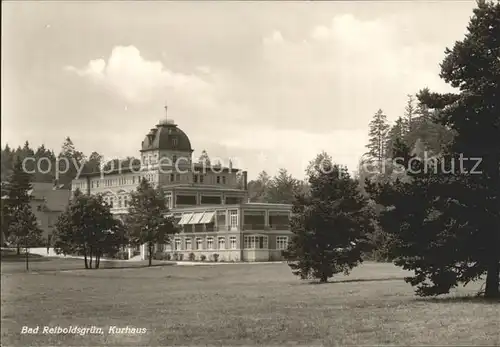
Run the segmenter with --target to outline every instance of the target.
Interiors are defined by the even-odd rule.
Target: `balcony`
[[[279,224],[269,225],[267,226],[263,224],[245,224],[241,227],[243,231],[255,231],[282,230],[289,230],[290,228],[289,224]]]

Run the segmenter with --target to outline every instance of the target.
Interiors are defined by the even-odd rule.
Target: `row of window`
[[[244,249],[268,249],[268,236],[244,236]],[[226,237],[217,237],[217,248],[215,248],[214,237],[206,237],[206,250],[226,250]],[[180,238],[174,238],[174,251],[187,250],[193,250],[192,238],[186,238],[184,241],[184,250],[182,247],[182,243]],[[281,250],[286,250],[288,246],[288,236],[278,236],[276,239],[276,249]],[[195,239],[194,250],[203,250],[203,238],[199,237]],[[229,249],[237,249],[237,237],[231,236],[229,239]]]
[[[181,250],[193,250],[192,239],[187,237],[184,242],[184,249],[182,249],[181,244],[181,239],[177,238],[174,241],[174,250],[178,251]],[[226,237],[219,237],[218,240],[217,249],[221,250],[226,249]],[[229,238],[229,249],[237,249],[237,239],[234,235]],[[195,250],[203,250],[203,238],[195,238]],[[207,250],[214,250],[214,237],[207,237]]]
[[[143,177],[150,182],[157,182],[157,176],[153,174],[146,174],[142,176],[131,176],[130,178],[124,177],[105,179],[92,180],[90,183],[92,188],[119,186],[130,184],[139,184],[142,177]],[[204,175],[200,174],[193,174],[193,183],[204,183]],[[181,175],[177,174],[171,173],[169,177],[169,182],[181,182]],[[216,176],[216,184],[227,184],[227,176]],[[75,188],[82,189],[88,188],[85,182],[77,182],[73,183]]]
[[[111,208],[116,207],[120,208],[123,207],[128,207],[129,196],[124,194],[116,197],[114,196],[105,196],[103,199],[106,203],[110,205]],[[115,203],[116,201],[116,205],[115,207]]]

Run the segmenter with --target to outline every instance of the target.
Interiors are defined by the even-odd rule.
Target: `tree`
[[[42,238],[42,231],[38,226],[37,220],[31,209],[30,205],[26,203],[12,211],[12,218],[9,227],[9,232],[10,238],[18,247],[18,255],[20,246],[23,245],[25,249],[26,263],[26,270],[29,271],[29,248],[31,247],[40,245]]]
[[[90,173],[91,172],[100,172],[101,170],[101,165],[103,158],[103,156],[99,154],[100,153],[93,151],[90,155],[87,161],[85,162],[83,171]]]
[[[291,175],[289,174],[287,170],[283,168],[279,170],[278,174],[271,179],[268,184],[266,188],[265,197],[265,202],[272,203],[276,203],[289,204],[293,203],[295,194],[298,192],[301,186],[300,182]]]
[[[269,185],[271,179],[269,175],[268,175],[266,171],[261,171],[256,180],[251,180],[248,184],[248,190],[249,198],[251,202],[266,202],[266,196]]]
[[[24,230],[17,228],[11,228],[11,224],[15,221],[16,216],[27,206],[30,206],[32,186],[31,181],[31,175],[24,171],[22,161],[18,158],[17,158],[8,181],[3,188],[2,196],[4,204],[3,205],[3,216],[4,220],[2,225],[6,238],[17,247],[17,253],[20,254],[21,244],[23,240]]]
[[[155,244],[170,244],[170,235],[177,233],[177,228],[175,227],[173,218],[164,216],[169,212],[164,192],[160,187],[156,188],[152,187],[147,180],[143,178],[140,183],[135,192],[132,192],[129,204],[128,214],[125,218],[126,226],[128,230],[131,243],[138,245],[146,244],[148,251],[149,266],[152,266],[153,249]]]
[[[76,150],[75,146],[69,136],[64,141],[58,158],[66,160],[59,162],[59,172],[62,173],[60,177],[56,177],[60,183],[66,186],[70,186],[73,179],[75,179],[79,168],[83,165],[85,161],[85,157],[82,152]]]
[[[387,117],[380,108],[373,118],[369,125],[369,142],[367,146],[368,150],[367,154],[370,159],[379,165],[386,157],[385,153],[387,146],[388,134],[390,127],[387,121]]]
[[[207,166],[205,167],[209,167],[211,163],[210,164],[210,159],[206,151],[207,150],[203,150],[198,160],[198,163]]]
[[[479,279],[486,274],[485,297],[498,299],[500,280],[500,147],[500,61],[497,56],[500,49],[500,3],[479,1],[467,28],[468,32],[463,40],[455,43],[453,49],[446,49],[445,58],[441,65],[441,78],[460,91],[455,94],[439,94],[424,90],[418,94],[419,101],[429,109],[438,110],[436,121],[456,132],[448,153],[442,154],[433,169],[424,173],[426,163],[413,162],[421,168],[417,174],[409,173],[412,181],[376,188],[378,200],[388,207],[380,220],[395,237],[394,251],[397,265],[416,272],[415,276],[407,278],[407,282],[417,287],[417,295],[436,295],[448,293],[455,286]],[[481,164],[472,171],[478,162],[470,158],[480,158]]]
[[[394,144],[397,139],[404,139],[406,134],[406,127],[407,127],[403,118],[399,117],[396,121],[395,123],[390,129],[387,135],[387,141],[386,145],[385,154],[386,158],[394,158],[393,152],[393,148]]]
[[[53,237],[55,240],[55,251],[58,253],[84,255],[85,269],[98,269],[100,265],[100,258],[105,255],[112,256],[118,252],[123,241],[123,226],[121,222],[113,217],[110,211],[110,207],[105,203],[101,195],[83,195],[80,190],[76,190],[73,198],[66,210],[59,217],[56,223],[56,228]]]
[[[367,199],[359,193],[357,182],[350,177],[347,168],[333,165],[324,169],[312,172],[309,178],[310,188],[310,195],[298,195],[293,206],[293,216],[291,222],[291,230],[294,234],[289,247],[285,254],[293,273],[303,279],[310,278],[315,278],[325,282],[334,275],[340,273],[348,274],[352,268],[362,262],[362,254],[370,249],[368,235],[372,232],[373,228],[370,211],[367,207]]]
[[[413,95],[408,95],[407,98],[408,96],[407,104],[405,108],[405,112],[403,120],[403,123],[405,127],[404,130],[405,133],[411,132],[414,128],[414,119],[416,111],[414,105],[414,99]]]

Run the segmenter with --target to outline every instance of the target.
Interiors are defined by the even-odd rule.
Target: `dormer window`
[[[172,138],[172,145],[173,147],[177,147],[178,143],[178,141],[177,137],[173,137],[175,138]]]

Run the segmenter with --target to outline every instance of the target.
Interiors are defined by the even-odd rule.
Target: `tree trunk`
[[[20,250],[20,246],[21,245],[17,244],[17,255],[20,255],[21,254]]]
[[[486,284],[485,292],[484,296],[487,298],[500,298],[499,285],[500,287],[500,263],[496,258],[494,263],[490,264],[487,271]]]
[[[29,255],[27,246],[26,245],[25,253],[26,267],[26,271],[29,271]]]
[[[98,269],[100,264],[100,255],[97,251],[96,257],[95,268]]]
[[[93,258],[92,247],[90,247],[89,256],[90,260],[89,261],[89,268],[91,269],[93,268],[92,265]]]
[[[152,266],[152,255],[153,257],[152,251],[152,247],[151,243],[148,243],[149,260],[149,265],[147,266]]]
[[[85,269],[86,269],[90,268],[88,266],[87,254],[87,250],[85,246],[84,249],[84,255]]]
[[[328,276],[324,273],[322,273],[320,279],[320,283],[327,283],[328,280]]]

